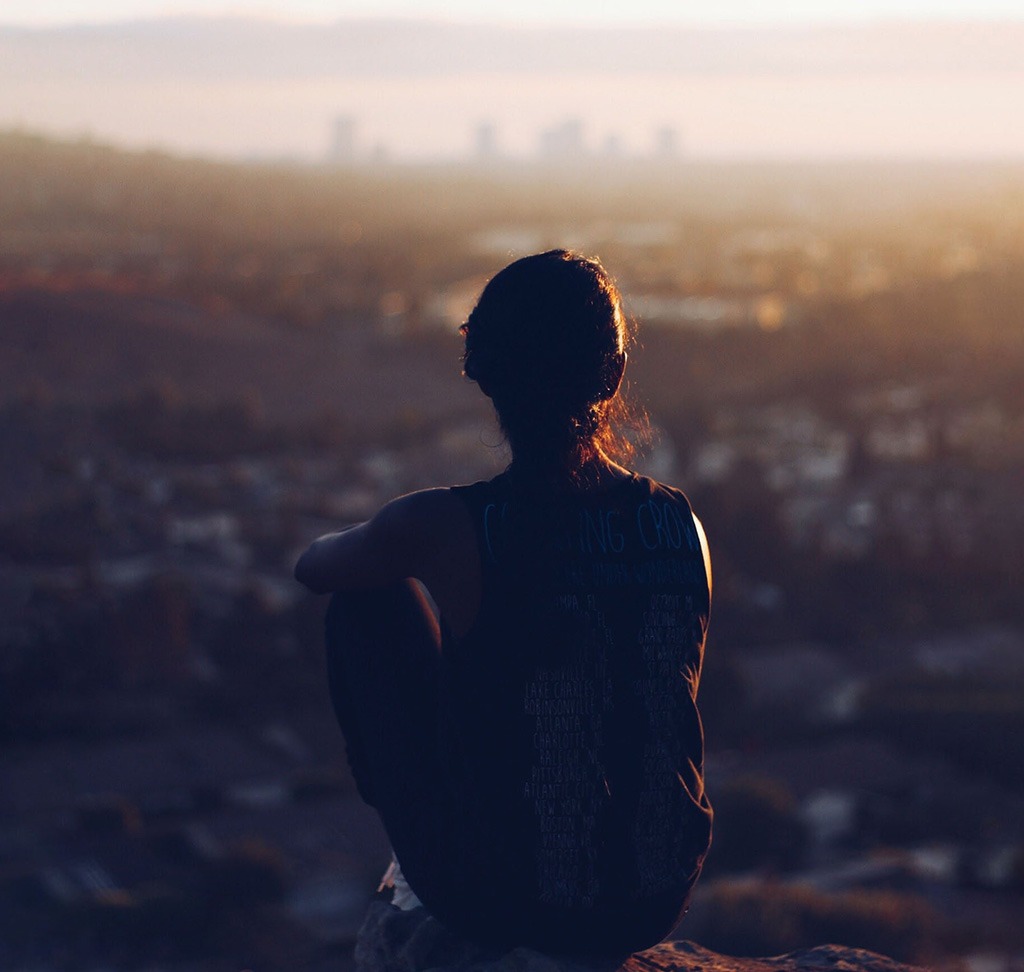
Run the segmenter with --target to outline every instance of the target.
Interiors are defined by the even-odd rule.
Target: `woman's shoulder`
[[[458,492],[461,487],[434,487],[408,493],[394,499],[381,508],[375,518],[392,531],[404,535],[435,535],[439,532],[444,532],[455,524],[463,521],[465,517],[465,505],[460,500]]]
[[[682,488],[647,476],[640,476],[638,478],[645,491],[652,495],[659,494],[673,499],[687,506],[690,505],[688,497]]]
[[[637,500],[644,502],[658,498],[688,507],[690,506],[686,493],[680,488],[634,470],[622,470],[625,474],[612,481],[605,489],[593,491],[590,495],[598,499],[605,497],[621,497],[624,501]]]
[[[425,509],[429,504],[450,505],[453,498],[457,498],[462,505],[474,512],[495,503],[526,507],[556,505],[587,505],[595,503],[643,501],[657,496],[689,507],[689,502],[684,490],[635,471],[619,467],[614,474],[602,478],[599,482],[583,485],[569,481],[562,483],[530,480],[523,477],[517,478],[507,471],[491,479],[424,492],[432,494],[445,493],[445,498],[434,495],[419,501]]]
[[[447,502],[456,505],[462,510],[474,515],[490,504],[508,502],[515,492],[511,485],[507,473],[502,473],[488,480],[481,480],[466,484],[453,485],[444,490],[447,494]]]

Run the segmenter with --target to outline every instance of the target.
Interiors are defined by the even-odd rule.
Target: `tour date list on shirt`
[[[555,906],[588,908],[600,894],[599,836],[602,816],[612,799],[613,777],[605,763],[613,729],[615,698],[621,701],[623,671],[627,672],[633,735],[640,740],[639,777],[630,832],[638,874],[637,894],[654,894],[678,881],[680,803],[693,798],[679,783],[677,737],[681,709],[693,708],[706,615],[694,602],[706,583],[700,543],[687,505],[655,496],[633,507],[576,508],[560,522],[549,520],[545,562],[540,570],[552,628],[572,635],[552,665],[539,664],[525,683],[522,710],[532,743],[521,794],[532,810],[538,833],[535,864],[542,902]],[[504,546],[499,527],[508,525],[507,510],[495,506],[484,512],[486,539],[492,553]],[[613,615],[603,609],[612,600],[619,606]]]

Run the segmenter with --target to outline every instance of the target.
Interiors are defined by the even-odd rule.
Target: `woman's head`
[[[461,331],[465,338],[464,371],[492,400],[516,460],[546,463],[557,462],[571,469],[600,454],[619,459],[628,458],[632,449],[617,428],[628,412],[619,392],[629,335],[617,288],[600,263],[564,250],[554,250],[516,260],[490,280]]]

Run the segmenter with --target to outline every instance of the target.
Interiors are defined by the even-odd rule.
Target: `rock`
[[[918,968],[866,950],[833,945],[825,945],[769,958],[740,958],[724,956],[687,941],[660,944],[631,957],[622,968],[624,972],[788,972],[793,969],[802,972],[923,972]]]
[[[522,946],[507,952],[491,951],[455,938],[423,909],[400,911],[382,900],[373,901],[357,939],[355,957],[358,972],[795,972],[922,972],[916,968],[865,950],[834,945],[826,945],[770,958],[737,958],[724,956],[687,941],[662,943],[630,957],[623,965],[602,967],[555,958]]]

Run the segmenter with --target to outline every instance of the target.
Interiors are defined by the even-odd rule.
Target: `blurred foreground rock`
[[[422,909],[401,912],[382,901],[374,901],[371,906],[357,940],[355,958],[359,972],[535,972],[615,972],[616,966],[585,965],[553,957],[522,947],[504,953],[489,951],[456,939]],[[619,968],[622,972],[790,972],[914,972],[915,968],[869,951],[832,945],[826,945],[771,958],[737,958],[721,955],[685,941],[660,944],[633,956]]]

